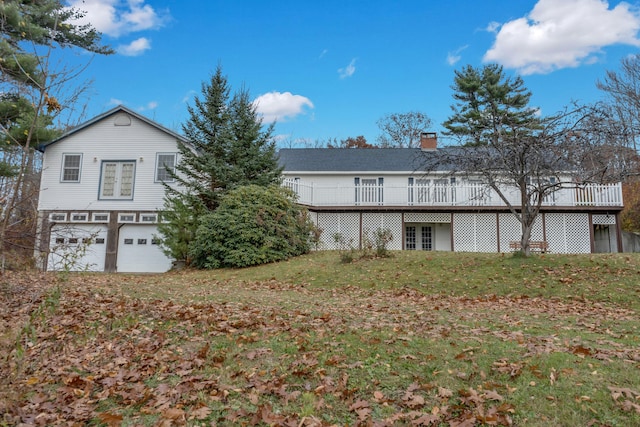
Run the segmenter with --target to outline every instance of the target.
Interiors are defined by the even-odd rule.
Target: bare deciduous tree
[[[369,144],[364,136],[361,135],[356,137],[349,137],[345,139],[338,142],[334,140],[334,142],[327,142],[327,148],[379,148],[375,145]]]
[[[606,93],[608,97],[607,103],[611,116],[617,120],[617,125],[620,129],[618,142],[622,143],[638,152],[638,139],[640,136],[640,55],[634,55],[622,59],[619,71],[607,71],[604,80],[596,82],[598,88]]]
[[[530,95],[519,78],[511,79],[504,75],[501,67],[487,65],[482,71],[468,67],[456,74],[455,97],[458,101],[451,118],[444,125],[461,139],[461,146],[447,147],[430,154],[426,161],[426,170],[443,169],[443,164],[453,175],[481,181],[497,194],[520,223],[522,232],[520,246],[523,253],[529,256],[531,234],[537,217],[544,202],[560,189],[576,188],[586,183],[619,181],[637,162],[637,156],[631,156],[615,144],[616,130],[610,126],[611,119],[607,111],[590,106],[575,106],[551,117],[539,117],[528,104]],[[519,196],[517,203],[509,195],[515,191]]]
[[[383,117],[376,122],[382,133],[377,139],[381,147],[416,148],[420,147],[420,136],[432,126],[432,121],[426,114],[418,111],[411,111],[406,113],[397,113],[389,114]]]

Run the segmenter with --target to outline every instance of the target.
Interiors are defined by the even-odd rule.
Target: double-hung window
[[[133,195],[135,172],[135,161],[103,161],[102,166],[100,188],[100,199],[133,199]]]
[[[63,154],[62,165],[61,182],[80,182],[80,176],[82,160],[82,154]]]
[[[175,180],[171,174],[175,171],[176,159],[176,153],[158,153],[156,159],[156,165],[155,182],[174,182]]]

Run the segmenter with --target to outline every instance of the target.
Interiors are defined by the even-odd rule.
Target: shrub
[[[366,229],[364,230],[362,236],[362,248],[359,250],[353,247],[353,239],[347,241],[341,233],[335,233],[333,236],[338,247],[341,263],[350,263],[358,259],[387,258],[393,256],[388,248],[388,244],[393,240],[393,235],[390,229],[377,228],[373,233]]]
[[[385,229],[379,228],[373,232],[373,247],[375,251],[376,256],[385,258],[391,256],[391,253],[389,252],[388,245],[393,239],[393,235],[390,229],[386,228]]]
[[[347,264],[353,262],[356,257],[357,253],[357,249],[353,247],[353,238],[347,241],[345,237],[340,233],[336,233],[332,236],[338,247],[338,251],[340,256],[340,259],[343,264]]]
[[[309,252],[310,248],[310,240],[314,227],[308,217],[306,210],[295,203],[293,195],[290,191],[279,186],[264,187],[255,185],[248,185],[232,190],[223,197],[218,208],[213,212],[202,217],[196,232],[196,236],[190,247],[190,253],[193,265],[200,268],[243,267],[279,261]]]

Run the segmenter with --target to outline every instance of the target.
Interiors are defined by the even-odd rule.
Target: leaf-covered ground
[[[560,297],[527,296],[515,284],[511,292],[494,293],[489,282],[485,293],[468,294],[447,292],[447,283],[364,287],[355,282],[339,286],[322,286],[303,280],[224,280],[199,272],[159,275],[73,275],[65,282],[53,275],[6,273],[0,278],[0,425],[138,425],[161,426],[181,425],[388,426],[562,425],[621,426],[640,425],[640,317],[634,304],[614,303],[585,295]],[[601,262],[581,273],[591,279],[609,282],[616,289],[638,283],[637,259],[603,271]],[[583,280],[570,274],[574,267],[561,264],[551,267],[557,282]]]

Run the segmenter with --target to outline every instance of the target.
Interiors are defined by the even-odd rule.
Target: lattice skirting
[[[455,251],[478,252],[495,252],[498,250],[497,243],[497,220],[495,214],[455,214],[453,225],[453,243]]]
[[[513,214],[508,213],[504,213],[499,215],[500,231],[500,246],[501,252],[510,252],[509,242],[513,241],[521,241],[522,229],[521,224]],[[531,235],[531,240],[540,241],[546,240],[544,237],[542,216],[538,216],[534,224]],[[587,238],[589,235],[587,229]]]
[[[341,249],[341,245],[340,241],[351,247],[358,248],[360,244],[360,213],[318,213],[316,225],[322,231],[319,249],[327,249],[332,250],[337,249]]]
[[[561,253],[591,253],[590,230],[589,219],[588,214],[577,214],[549,214],[545,215],[546,231],[546,235],[550,251]]]
[[[344,248],[344,245],[355,248],[362,248],[364,235],[371,237],[377,229],[389,229],[394,237],[388,246],[391,250],[401,250],[403,246],[404,223],[428,224],[451,223],[453,251],[484,252],[510,252],[509,242],[521,240],[521,225],[514,215],[507,213],[405,213],[403,223],[403,214],[398,212],[373,213],[345,212],[340,213],[312,212],[311,217],[314,222],[322,231],[318,248],[331,250]],[[548,241],[550,253],[591,253],[591,227],[588,213],[547,213],[537,218],[532,231],[531,240]],[[615,224],[615,216],[593,215],[593,224]]]

